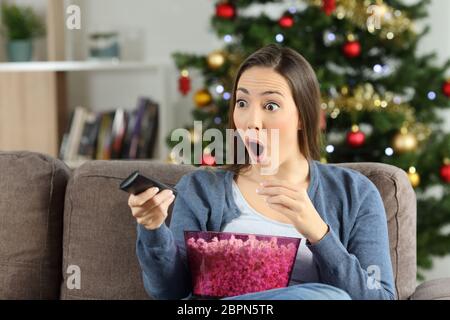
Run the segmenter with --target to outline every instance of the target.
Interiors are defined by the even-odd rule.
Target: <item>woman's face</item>
[[[299,151],[297,134],[302,125],[299,122],[299,114],[289,86],[285,78],[272,69],[264,67],[252,67],[244,72],[239,79],[236,92],[236,104],[234,110],[233,117],[236,128],[245,131],[253,129],[258,132],[263,129],[267,130],[267,134],[256,134],[257,141],[247,135],[243,136],[240,131],[240,136],[244,142],[249,153],[255,163],[267,164],[272,159],[278,159],[276,166],[280,165],[293,156],[297,155]],[[279,129],[278,139],[271,141],[271,129]],[[278,157],[275,158],[273,154],[274,150],[278,150]],[[278,149],[273,145],[278,144]]]

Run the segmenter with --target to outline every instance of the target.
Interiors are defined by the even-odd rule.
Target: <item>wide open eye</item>
[[[240,99],[236,101],[236,106],[239,108],[243,108],[247,106],[247,102],[244,100]]]
[[[277,104],[272,102],[273,103],[269,103],[265,105],[266,110],[273,111],[275,111],[279,109],[280,108]]]

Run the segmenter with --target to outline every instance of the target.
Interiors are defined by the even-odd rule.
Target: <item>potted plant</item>
[[[45,27],[42,21],[30,7],[25,7],[12,4],[3,3],[1,8],[3,29],[7,42],[7,50],[8,60],[13,62],[24,61],[29,61],[32,59],[33,49],[33,39],[45,34]]]

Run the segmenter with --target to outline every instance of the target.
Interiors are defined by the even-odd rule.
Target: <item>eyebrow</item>
[[[265,95],[276,94],[281,95],[279,96],[284,97],[283,94],[278,91],[274,90],[268,90],[270,91],[266,91],[262,93],[261,92],[261,96]],[[249,95],[250,94],[248,90],[244,88],[240,87],[236,90],[239,91],[245,92],[244,93]]]

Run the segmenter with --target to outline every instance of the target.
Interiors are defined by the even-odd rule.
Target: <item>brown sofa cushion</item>
[[[61,299],[149,299],[144,289],[141,272],[136,255],[136,223],[128,206],[128,194],[119,189],[119,183],[135,170],[140,170],[143,174],[154,177],[170,185],[174,185],[184,174],[195,168],[190,166],[170,165],[158,162],[142,161],[135,161],[131,163],[126,161],[94,161],[86,164],[75,171],[68,184],[65,207],[64,230],[63,281],[61,289]],[[71,282],[71,274],[66,272],[70,265],[78,266],[80,271],[80,289],[67,287],[67,281]]]
[[[65,189],[69,176],[69,169],[60,161],[47,156],[29,152],[0,152],[0,218],[0,299],[58,299],[61,279],[62,241],[62,224]]]
[[[396,290],[398,299],[408,299],[414,292],[417,286],[416,279],[416,196],[414,191],[405,172],[397,167],[379,163],[349,163],[338,165],[359,171],[369,178],[377,187],[382,197],[387,216],[390,245],[390,253],[392,261]]]

